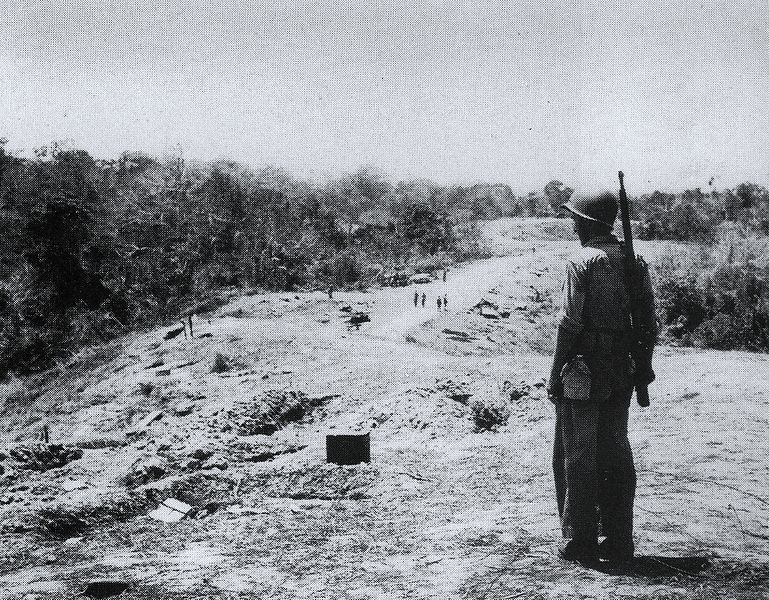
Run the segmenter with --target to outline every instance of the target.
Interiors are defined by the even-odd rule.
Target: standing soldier
[[[444,311],[447,311],[448,306],[448,302],[447,297],[444,293],[443,300],[443,307]]]
[[[442,277],[443,282],[445,283],[447,279],[447,270],[449,269],[444,269]]]
[[[416,307],[418,306],[419,298],[419,293],[420,292],[416,291],[414,293],[414,306]]]
[[[421,305],[424,309],[425,305],[426,299],[426,294],[423,292],[421,296]]]
[[[562,206],[571,213],[582,247],[568,259],[563,292],[563,307],[548,388],[549,399],[555,403],[556,419],[553,460],[557,500],[564,537],[571,538],[558,552],[566,560],[592,562],[599,558],[616,561],[631,560],[634,550],[632,533],[633,505],[636,483],[632,452],[627,435],[629,406],[633,391],[636,373],[631,358],[632,336],[629,295],[626,286],[623,244],[612,233],[617,213],[617,197],[608,192],[598,196],[571,200]],[[638,276],[636,337],[642,338],[650,353],[656,340],[656,324],[653,293],[646,263],[637,257]],[[602,529],[606,539],[598,546],[598,524],[596,505],[599,509]]]
[[[437,308],[438,312],[440,312],[442,308],[442,300],[440,296],[438,296],[437,299]]]

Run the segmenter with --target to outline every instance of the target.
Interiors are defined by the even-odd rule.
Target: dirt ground
[[[631,436],[639,479],[635,518],[637,560],[624,568],[574,566],[555,557],[559,533],[550,466],[553,413],[543,388],[554,333],[563,258],[575,245],[562,222],[501,220],[488,225],[487,234],[498,256],[449,270],[446,282],[364,292],[244,295],[210,315],[195,317],[195,338],[162,339],[170,328],[133,335],[115,345],[83,352],[52,373],[0,385],[2,439],[0,485],[0,598],[74,598],[91,579],[120,579],[129,585],[122,598],[510,599],[515,598],[769,598],[769,507],[766,442],[769,420],[769,356],[663,347],[656,356],[652,407],[632,409]],[[325,463],[325,435],[337,432],[371,432],[371,464],[338,467]],[[472,401],[501,399],[512,387],[520,393],[505,396],[510,420],[496,431],[475,432]],[[171,524],[148,515],[170,496],[194,506],[192,516]],[[348,307],[372,316],[357,330],[346,325]],[[34,454],[44,424],[56,449]],[[639,246],[651,260],[671,250],[663,243]],[[437,295],[449,299],[448,310],[437,311]],[[484,298],[493,312],[476,308]]]

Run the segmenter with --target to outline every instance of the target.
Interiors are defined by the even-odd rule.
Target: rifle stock
[[[652,372],[648,357],[642,346],[641,335],[639,325],[637,300],[639,291],[637,273],[638,269],[636,256],[634,251],[630,218],[630,208],[624,185],[624,175],[621,170],[618,174],[620,185],[619,200],[624,239],[625,265],[626,265],[625,274],[630,303],[630,313],[632,332],[632,343],[631,354],[634,360],[637,372],[635,384],[636,396],[639,406],[647,408],[650,404],[648,389],[648,383],[651,379],[647,377],[647,372]]]

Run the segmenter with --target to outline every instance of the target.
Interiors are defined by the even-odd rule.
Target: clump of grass
[[[470,406],[471,417],[475,428],[475,432],[492,431],[497,431],[499,427],[506,425],[511,414],[509,406],[504,402],[497,400],[492,401],[488,399],[481,398],[473,401]]]
[[[78,505],[58,504],[40,509],[34,518],[34,526],[37,531],[51,538],[62,539],[81,535],[94,528],[112,523],[126,521],[145,511],[148,506],[147,500],[139,495],[113,494],[110,498]]]
[[[214,373],[218,374],[226,372],[231,369],[231,364],[229,359],[221,353],[217,352],[214,359],[211,371]]]

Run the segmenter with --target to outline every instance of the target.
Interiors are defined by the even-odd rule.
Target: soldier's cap
[[[618,211],[618,205],[616,196],[609,191],[593,196],[572,198],[568,201],[561,205],[561,209],[588,220],[600,223],[613,228]]]

